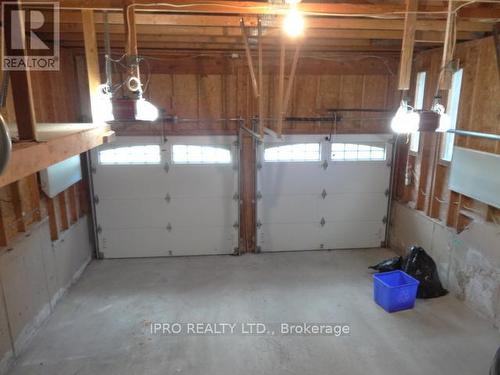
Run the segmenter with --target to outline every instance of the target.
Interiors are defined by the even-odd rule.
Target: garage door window
[[[301,143],[299,144],[292,144],[266,147],[264,153],[264,162],[299,162],[320,161],[320,143]]]
[[[331,159],[335,161],[381,161],[386,160],[386,155],[385,144],[363,144],[341,143],[332,143],[331,148]]]
[[[179,164],[230,164],[232,160],[229,146],[183,145],[180,144],[172,146],[172,158],[174,163]]]
[[[140,145],[134,146],[120,147],[99,151],[99,164],[104,165],[135,165],[160,164],[161,160],[160,145]]]

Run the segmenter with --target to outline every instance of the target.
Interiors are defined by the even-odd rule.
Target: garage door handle
[[[325,161],[322,163],[322,167],[325,171],[328,167],[328,163],[327,160],[323,160]]]
[[[325,199],[327,195],[327,193],[325,189],[324,188],[321,194],[322,198]]]
[[[323,216],[320,222],[320,224],[323,228],[326,223],[325,219],[324,218]]]

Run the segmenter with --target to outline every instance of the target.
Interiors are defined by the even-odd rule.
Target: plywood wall
[[[424,212],[428,215],[460,230],[475,217],[491,221],[499,221],[498,210],[448,189],[449,163],[439,159],[442,137],[440,133],[421,133],[420,148],[419,153],[410,153],[404,141],[400,144],[396,198]],[[457,125],[457,129],[500,134],[500,84],[493,37],[456,45],[455,58],[463,72],[463,76]],[[436,88],[440,66],[441,50],[433,50],[417,54],[414,66],[411,92],[413,93],[416,79],[416,72],[427,71],[424,107],[430,109]],[[454,143],[458,146],[500,154],[500,141],[462,136],[457,136]]]

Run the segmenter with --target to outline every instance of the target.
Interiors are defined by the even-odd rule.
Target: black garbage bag
[[[396,270],[400,270],[402,266],[403,259],[400,255],[396,257],[390,258],[380,262],[378,264],[371,266],[368,267],[379,272],[387,272]]]
[[[417,293],[417,298],[426,299],[440,297],[445,295],[449,292],[442,287],[434,260],[427,254],[423,248],[414,246],[410,249],[410,253],[403,261],[402,270],[419,281],[420,282]]]

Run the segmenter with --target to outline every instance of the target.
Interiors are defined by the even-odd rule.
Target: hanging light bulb
[[[135,115],[136,120],[145,121],[153,121],[157,120],[159,114],[158,110],[154,105],[143,98],[142,97],[138,99],[137,98],[136,105],[136,117]]]
[[[284,20],[283,27],[285,33],[289,36],[293,38],[303,35],[305,25],[304,20],[302,13],[298,11],[294,6],[289,11]]]
[[[449,115],[445,112],[445,108],[444,107],[439,101],[439,97],[435,97],[434,103],[431,109],[431,110],[439,115],[439,127],[435,130],[438,132],[447,132],[450,128],[451,130],[451,120]]]
[[[406,101],[402,100],[400,106],[396,113],[391,122],[391,129],[396,133],[411,133],[415,132],[419,130],[419,126],[420,118],[419,114],[415,112],[407,105]]]

